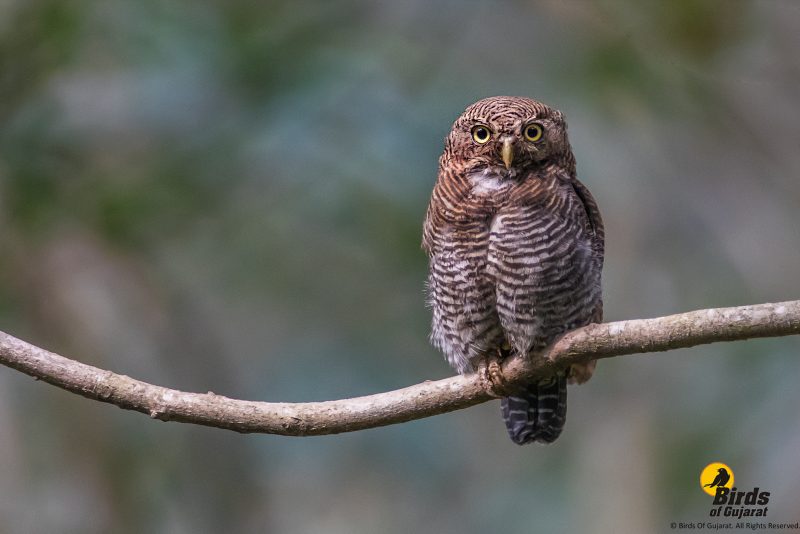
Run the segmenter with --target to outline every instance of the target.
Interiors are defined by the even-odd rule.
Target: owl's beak
[[[510,167],[513,162],[514,153],[513,148],[513,138],[507,136],[503,141],[501,152],[501,156],[505,165],[506,169],[510,169]]]

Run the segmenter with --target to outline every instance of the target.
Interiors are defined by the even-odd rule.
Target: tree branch
[[[213,393],[202,394],[183,392],[153,385],[74,361],[52,353],[0,332],[0,363],[66,390],[92,399],[148,414],[154,418],[216,427],[248,433],[253,432],[297,436],[335,434],[398,423],[457,410],[487,401],[495,397],[481,373],[426,382],[394,391],[344,400],[302,403],[271,403],[230,399]],[[590,325],[567,334],[545,351],[545,358],[513,358],[503,363],[503,375],[509,386],[543,378],[573,363],[637,353],[664,351],[715,342],[800,334],[800,300],[780,303],[702,310],[663,317]]]

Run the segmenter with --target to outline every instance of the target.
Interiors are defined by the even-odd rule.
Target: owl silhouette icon
[[[727,484],[730,479],[730,475],[725,468],[719,468],[717,475],[711,483],[703,485],[706,487],[723,487]]]

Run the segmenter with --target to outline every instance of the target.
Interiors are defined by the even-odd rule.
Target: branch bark
[[[344,400],[302,403],[271,403],[231,399],[211,392],[204,394],[184,392],[153,385],[65,358],[0,332],[0,363],[61,388],[88,398],[144,413],[161,420],[198,424],[249,433],[263,433],[296,436],[335,434],[404,422],[462,409],[496,397],[482,373],[430,381],[394,391]],[[800,300],[779,303],[701,310],[663,317],[591,325],[568,333],[546,350],[543,358],[512,358],[502,364],[503,376],[509,386],[543,378],[573,363],[631,354],[663,351],[716,342],[800,334]]]

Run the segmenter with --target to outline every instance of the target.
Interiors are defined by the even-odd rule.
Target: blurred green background
[[[0,10],[0,329],[78,360],[161,385],[240,398],[276,401],[320,400],[374,393],[452,374],[427,340],[429,317],[422,294],[427,262],[419,246],[422,220],[446,132],[466,105],[487,95],[531,95],[566,112],[581,177],[600,203],[607,226],[605,296],[607,320],[654,316],[701,308],[793,299],[800,297],[800,5],[793,0],[535,2],[292,2],[105,0],[7,0]],[[591,383],[571,390],[567,429],[551,447],[517,447],[507,438],[496,403],[387,428],[321,438],[258,436],[156,421],[57,390],[8,369],[0,369],[0,533],[207,532],[355,533],[458,532],[661,532],[673,521],[708,520],[709,498],[698,488],[699,471],[712,460],[731,465],[739,485],[772,490],[769,520],[797,520],[800,489],[799,341],[786,337],[603,361]]]

